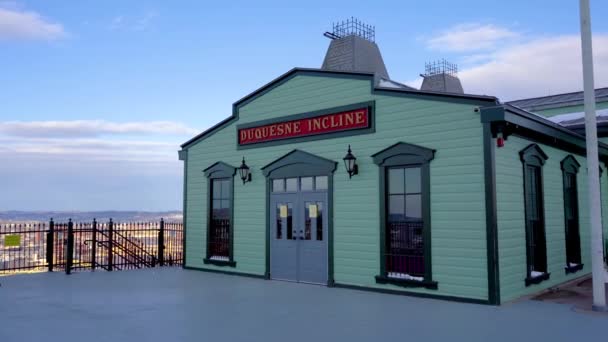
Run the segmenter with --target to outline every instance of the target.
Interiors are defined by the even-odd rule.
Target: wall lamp
[[[250,171],[250,169],[245,162],[244,156],[240,167],[238,169],[240,176],[240,177],[245,185],[246,182],[250,182],[252,178]]]
[[[345,157],[343,158],[346,170],[349,174],[349,178],[352,178],[353,175],[357,175],[358,173],[358,166],[356,163],[356,157],[352,154],[351,147],[349,144],[347,153]]]

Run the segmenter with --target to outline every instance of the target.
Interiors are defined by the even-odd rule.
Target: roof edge
[[[381,87],[377,86],[377,78],[374,73],[364,72],[341,71],[327,70],[311,68],[298,68],[296,67],[281,75],[235,102],[232,106],[232,115],[199,134],[180,145],[182,149],[188,148],[192,144],[205,137],[210,135],[232,121],[238,119],[238,108],[258,97],[289,79],[297,74],[319,75],[323,76],[327,75],[331,75],[347,77],[362,77],[370,80],[372,92],[375,91],[416,95],[423,95],[442,98],[468,100],[479,102],[491,102],[495,104],[499,102],[497,98],[492,96],[482,95],[462,94],[431,91],[424,91],[413,89],[400,89]]]
[[[586,151],[586,140],[585,136],[573,131],[570,129],[553,122],[541,116],[508,104],[501,104],[501,105],[485,107],[480,108],[481,116],[481,121],[485,123],[498,122],[508,122],[516,126],[520,126],[540,134],[545,135],[557,140],[572,144]],[[598,142],[600,156],[605,160],[608,160],[608,144]]]

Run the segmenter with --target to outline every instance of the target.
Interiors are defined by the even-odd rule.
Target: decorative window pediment
[[[262,171],[265,177],[274,178],[279,178],[301,176],[305,176],[328,175],[334,172],[337,166],[337,162],[317,156],[313,154],[296,149],[262,168]]]
[[[578,162],[572,155],[569,155],[561,161],[561,167],[562,171],[567,172],[573,173],[577,174],[581,166]]]
[[[522,162],[530,165],[539,166],[543,166],[548,157],[542,149],[536,144],[532,144],[520,151],[520,158]]]
[[[416,164],[421,164],[430,162],[434,157],[435,150],[420,146],[401,142],[399,142],[373,155],[372,156],[374,163],[381,166]]]
[[[219,161],[204,170],[203,171],[206,177],[211,178],[209,179],[216,178],[228,178],[233,177],[236,173],[236,168],[226,163]]]

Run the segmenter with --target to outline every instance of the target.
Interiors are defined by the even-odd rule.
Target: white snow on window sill
[[[212,256],[208,259],[210,260],[223,261],[229,261],[229,258],[225,256]]]
[[[572,268],[575,267],[579,266],[579,264],[573,263],[568,263],[568,267]]]
[[[388,278],[397,279],[401,279],[419,281],[421,282],[425,280],[424,279],[423,277],[416,277],[405,273],[389,272],[388,274]]]
[[[541,277],[541,276],[545,275],[545,272],[532,271],[530,277],[533,278]]]

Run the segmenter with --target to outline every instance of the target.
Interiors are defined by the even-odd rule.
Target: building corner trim
[[[494,150],[492,131],[490,122],[483,122],[483,129],[484,170],[485,188],[486,226],[487,250],[488,295],[488,303],[495,305],[500,305],[500,290],[499,267],[498,244],[497,219],[496,181],[495,148]]]
[[[183,268],[187,268],[186,255],[186,245],[187,241],[186,237],[187,231],[187,193],[188,165],[187,150],[182,154],[180,150],[180,160],[183,160],[183,168],[184,166],[183,175],[183,199],[182,218],[183,232],[182,237],[183,241],[182,242],[183,260],[182,264]],[[183,159],[181,159],[183,155]]]

